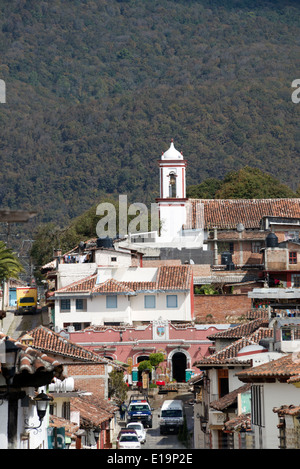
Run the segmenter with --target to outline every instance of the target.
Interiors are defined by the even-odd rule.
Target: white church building
[[[134,246],[138,249],[167,247],[178,248],[200,248],[207,249],[203,246],[204,236],[204,209],[203,204],[199,204],[191,203],[186,196],[186,172],[187,162],[182,153],[176,149],[172,140],[169,149],[163,153],[161,157],[158,161],[159,171],[159,196],[156,200],[159,218],[159,232],[143,233],[129,233],[127,241],[119,244],[122,246]]]

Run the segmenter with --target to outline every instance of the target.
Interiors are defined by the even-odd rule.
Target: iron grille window
[[[70,402],[65,402],[67,401],[63,402],[62,409],[62,418],[67,419],[65,420],[70,420]]]
[[[265,426],[264,411],[263,387],[264,386],[258,385],[252,385],[251,390],[251,414],[252,422],[253,424],[258,426],[263,427]]]

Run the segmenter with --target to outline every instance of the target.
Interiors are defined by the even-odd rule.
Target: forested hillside
[[[88,209],[104,196],[127,194],[132,201],[153,202],[158,193],[158,177],[157,158],[168,149],[171,139],[188,160],[187,183],[194,186],[209,178],[222,179],[228,172],[248,166],[268,172],[295,191],[298,187],[300,138],[299,125],[300,106],[291,102],[291,82],[300,76],[300,6],[297,0],[223,0],[35,0],[2,0],[0,4],[0,45],[1,55],[0,76],[7,85],[7,103],[0,105],[1,138],[0,145],[1,176],[0,206],[18,209],[30,208],[39,211],[37,222],[53,221],[61,226]]]

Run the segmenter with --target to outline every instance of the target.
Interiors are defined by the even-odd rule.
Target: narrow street
[[[6,316],[2,321],[1,328],[2,332],[6,334],[14,339],[18,339],[23,334],[42,324],[43,324],[43,317],[41,312],[36,314],[20,315],[15,315],[13,311],[7,311]]]
[[[176,393],[172,393],[172,395],[163,395],[161,399],[157,399],[154,403],[153,422],[153,429],[147,429],[147,438],[146,442],[143,446],[143,448],[148,449],[154,449],[158,450],[171,449],[176,450],[185,449],[189,449],[179,439],[177,434],[160,435],[159,424],[159,420],[158,416],[160,413],[160,408],[162,404],[165,399],[180,398],[184,401],[191,399],[192,395],[173,396]],[[193,411],[193,407],[187,404],[186,403],[185,408],[188,430],[191,434],[193,430],[193,421],[192,417]],[[190,445],[194,444],[193,443],[192,434],[190,440]]]
[[[185,450],[193,448],[193,406],[188,403],[193,397],[192,394],[184,394],[170,393],[166,395],[157,395],[155,399],[150,399],[150,405],[154,408],[153,415],[153,424],[152,428],[146,428],[146,442],[143,444],[141,449],[160,450],[170,449],[177,450]],[[188,446],[179,440],[178,434],[171,433],[167,435],[160,435],[159,420],[160,409],[165,399],[183,399],[188,430],[190,436]]]

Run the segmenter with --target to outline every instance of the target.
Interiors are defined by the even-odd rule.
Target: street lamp
[[[49,402],[53,400],[53,398],[46,395],[43,390],[40,394],[39,394],[33,399],[35,402],[40,423],[39,426],[28,426],[24,428],[28,430],[37,429],[41,427],[43,419],[45,416],[49,403]],[[25,421],[26,425],[28,421],[28,419],[27,418]]]
[[[47,395],[42,391],[42,393],[38,394],[34,399],[36,403],[37,411],[40,422],[42,423],[42,421],[45,415],[49,404],[53,399],[54,398],[50,397]]]

